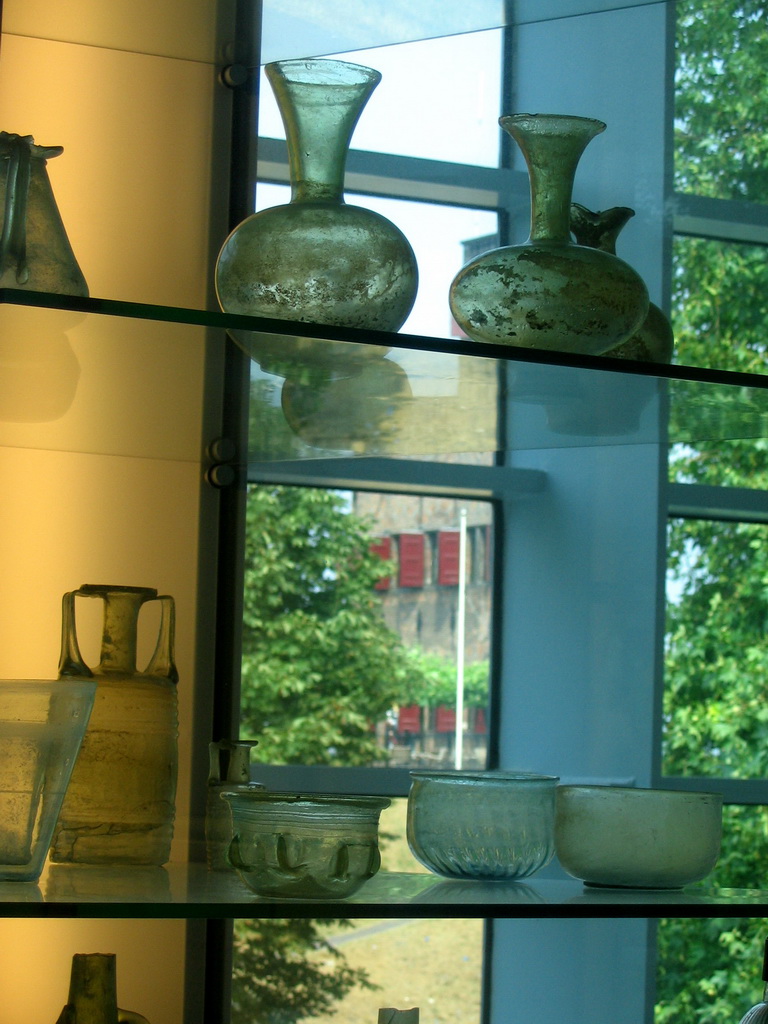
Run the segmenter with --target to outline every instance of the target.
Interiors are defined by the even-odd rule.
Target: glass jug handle
[[[60,678],[73,676],[91,678],[94,674],[84,661],[79,648],[76,632],[75,611],[75,601],[76,591],[64,593],[62,600],[62,627],[61,652],[58,671]]]
[[[157,645],[144,674],[167,679],[174,683],[178,682],[178,673],[174,659],[175,629],[175,603],[173,597],[166,595],[150,599],[159,601],[161,605],[161,615]]]

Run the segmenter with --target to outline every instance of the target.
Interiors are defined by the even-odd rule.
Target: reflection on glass
[[[768,773],[768,746],[766,742],[765,680],[768,669],[765,629],[768,618],[768,533],[765,525],[690,519],[672,519],[668,533],[667,618],[662,772],[669,776],[699,776],[737,778],[764,778]]]
[[[332,53],[335,58],[373,67],[383,75],[382,83],[368,105],[370,123],[358,125],[353,138],[353,148],[367,151],[486,166],[498,166],[500,134],[497,121],[501,112],[502,33],[499,29],[459,35],[446,35],[444,27],[440,38],[391,45],[378,49],[357,49]],[[283,139],[284,133],[268,88],[261,88],[259,130],[263,136]],[[447,130],[441,113],[450,109],[450,126]],[[307,53],[294,53],[295,57],[305,57]]]
[[[261,763],[351,766],[483,767],[487,764],[492,550],[492,505],[484,502],[267,485],[250,488],[247,508],[241,714],[241,734],[259,739],[252,761]],[[457,729],[457,707],[463,708]]]
[[[363,919],[240,919],[235,921],[232,996],[232,1024],[297,1024],[302,1021],[342,1024],[375,1024],[378,1006],[421,1007],[422,1017],[445,1024],[478,1024],[480,1016],[484,922],[480,919]]]

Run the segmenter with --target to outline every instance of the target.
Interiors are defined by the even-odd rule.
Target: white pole
[[[467,509],[460,509],[458,589],[457,630],[456,689],[455,757],[454,762],[456,770],[461,768],[463,759],[464,680],[465,634],[466,559],[467,521]]]

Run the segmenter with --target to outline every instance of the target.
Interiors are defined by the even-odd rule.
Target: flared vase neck
[[[570,241],[570,211],[574,179],[578,163],[588,143],[607,126],[595,119],[564,115],[519,114],[500,117],[499,124],[519,145],[527,164],[531,191],[531,221],[530,242],[566,243]]]
[[[379,72],[362,66],[334,60],[310,59],[277,62],[267,65],[265,71],[276,98],[286,131],[292,202],[318,200],[341,201],[343,197],[344,176],[347,152],[355,125],[369,97],[382,78]]]

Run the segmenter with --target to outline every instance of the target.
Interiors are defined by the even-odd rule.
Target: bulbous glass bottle
[[[291,202],[252,214],[233,230],[221,248],[216,265],[216,287],[219,303],[224,311],[295,321],[393,331],[402,326],[414,302],[418,281],[417,263],[410,245],[400,230],[382,215],[344,202],[343,193],[345,163],[352,132],[368,98],[381,79],[379,71],[337,60],[309,59],[277,62],[267,65],[265,71],[274,92],[286,130],[291,188]],[[258,359],[248,335],[238,330],[232,336]]]
[[[520,245],[502,247],[480,255],[465,266],[454,279],[450,291],[451,312],[459,325],[472,340],[515,346],[588,354],[601,354],[627,339],[644,319],[648,305],[647,288],[638,274],[615,255],[572,243],[570,236],[570,208],[574,177],[579,160],[587,144],[607,127],[603,122],[590,118],[551,114],[517,114],[501,117],[499,123],[519,144],[528,166],[531,191],[531,229],[529,239]]]
[[[674,347],[674,337],[670,321],[661,309],[649,301],[648,313],[633,335],[616,347],[603,353],[612,357],[663,363],[671,363]],[[571,206],[571,230],[578,244],[593,247],[615,255],[617,240],[620,232],[635,211],[628,207],[614,207],[604,211],[594,212],[574,202]]]

